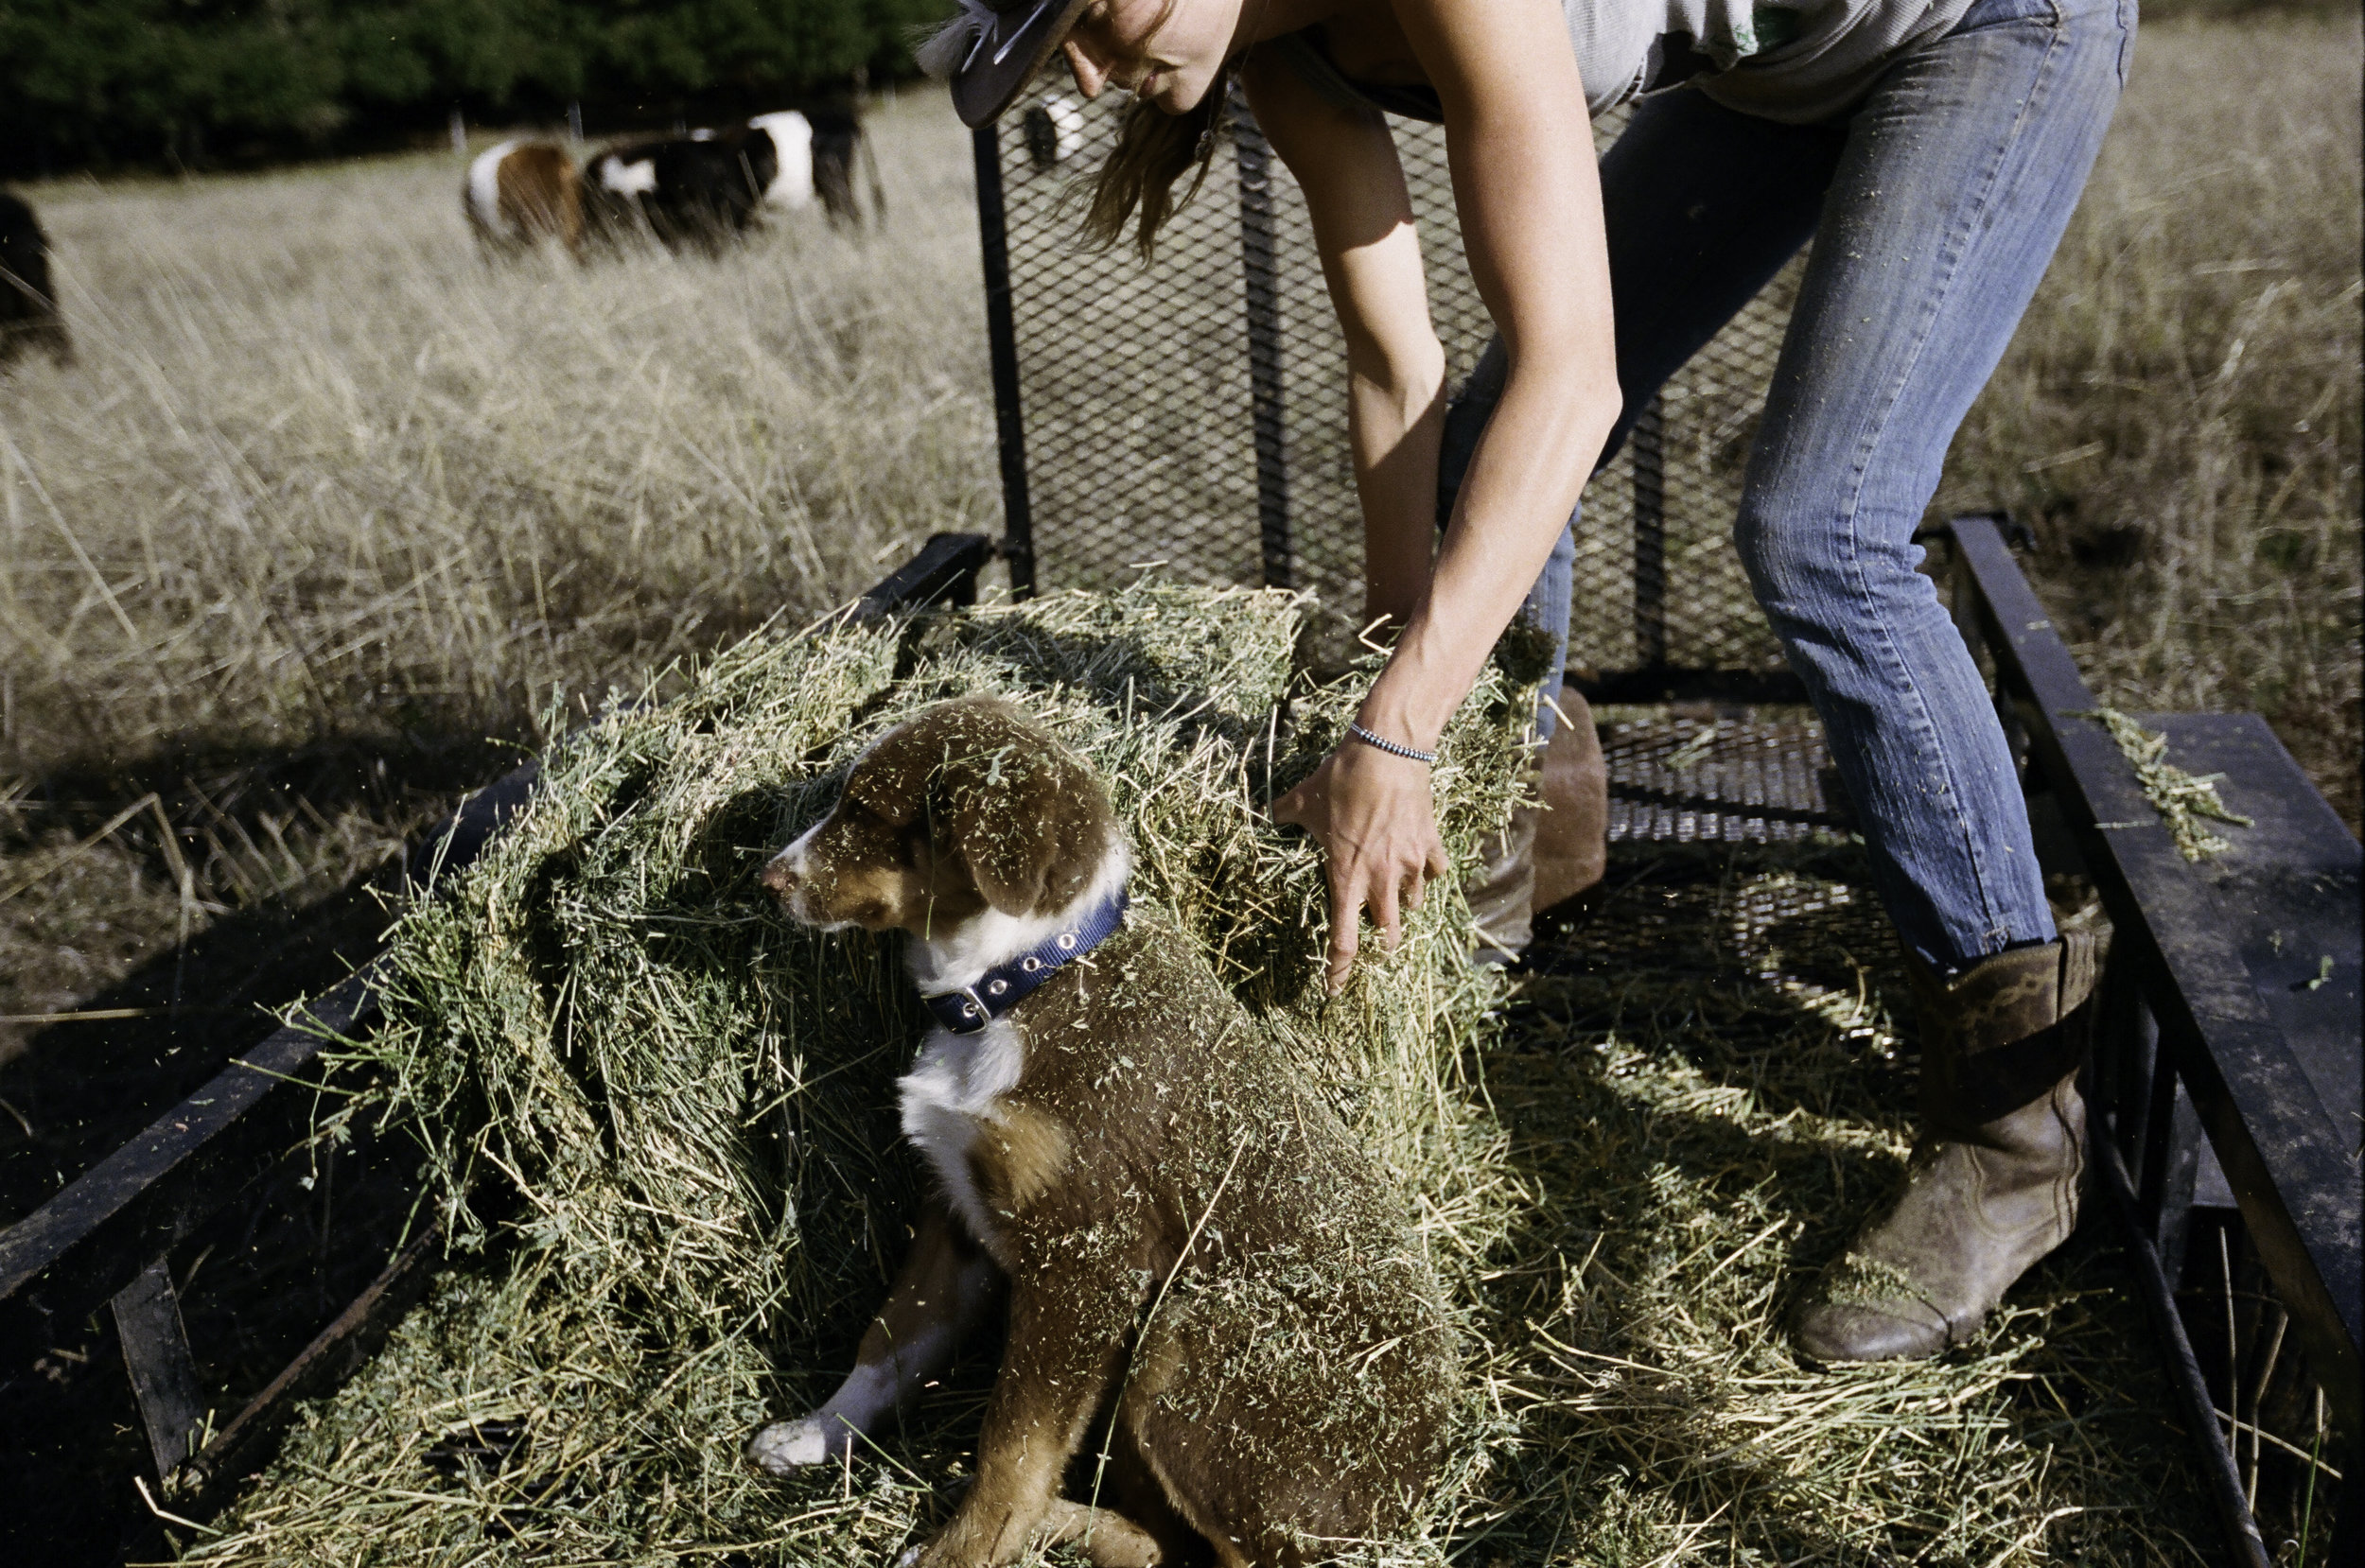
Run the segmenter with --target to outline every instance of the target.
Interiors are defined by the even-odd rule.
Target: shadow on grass
[[[1892,945],[1851,850],[1621,848],[1594,916],[1561,937],[1524,984],[1503,1045],[1482,1066],[1517,1169],[1539,1195],[1505,1251],[1528,1266],[1499,1281],[1491,1309],[1523,1436],[1508,1483],[1530,1559],[1643,1561],[1672,1549],[1720,1560],[1978,1563],[2035,1548],[2091,1562],[2154,1562],[2212,1540],[2123,1257],[2094,1222],[2015,1287],[1986,1334],[1933,1363],[1817,1369],[1795,1359],[1785,1324],[1800,1295],[1901,1174],[1914,1081],[1893,1020],[1906,1011]]]
[[[197,933],[147,958],[120,979],[59,1009],[79,1017],[27,1032],[0,1072],[0,1228],[24,1217],[277,1028],[277,1009],[333,984],[377,953],[388,917],[384,867],[324,886],[320,875],[211,917]],[[203,1393],[219,1425],[254,1394],[376,1276],[405,1228],[417,1190],[417,1150],[399,1135],[381,1140],[359,1124],[343,1139],[297,1149],[167,1254]],[[107,841],[166,887],[210,845],[272,843],[265,818],[367,819],[390,841],[431,817],[514,761],[514,754],[469,740],[375,749],[355,742],[261,752],[184,754],[117,772],[50,775],[21,797],[0,835],[19,849],[67,834],[79,841],[152,793],[159,806],[127,820]],[[131,1478],[155,1479],[108,1314],[52,1329],[58,1343],[17,1347],[0,1369],[0,1560],[66,1567],[163,1558],[166,1547]]]

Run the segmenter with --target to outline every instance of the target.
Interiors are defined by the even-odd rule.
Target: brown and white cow
[[[488,257],[516,255],[534,248],[546,238],[555,238],[571,253],[580,252],[585,233],[582,186],[573,159],[563,147],[550,141],[517,139],[500,143],[472,160],[464,188],[464,208],[482,248]]]

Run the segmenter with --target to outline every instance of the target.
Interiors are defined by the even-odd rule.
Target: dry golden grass
[[[2255,709],[2263,713],[2355,830],[2359,823],[2360,351],[2359,25],[2347,13],[2153,24],[2139,40],[2131,82],[2084,202],[2006,361],[1955,444],[1944,502],[2009,505],[2038,530],[2042,553],[2029,567],[2103,699],[2129,710]]]
[[[27,1017],[71,1007],[145,953],[234,908],[317,895],[379,856],[449,791],[503,766],[484,737],[528,741],[552,685],[597,695],[768,618],[839,601],[937,529],[992,526],[997,508],[966,137],[935,96],[883,107],[872,122],[891,208],[885,229],[850,236],[800,218],[718,263],[639,253],[578,269],[554,257],[488,269],[462,222],[455,161],[429,155],[193,182],[66,183],[35,189],[79,354],[70,369],[27,361],[0,381],[0,1061]],[[87,842],[150,788],[162,804]]]
[[[68,371],[20,371],[0,407],[7,572],[0,580],[0,637],[12,686],[7,740],[29,765],[127,757],[179,740],[277,745],[416,723],[517,735],[552,685],[626,680],[772,615],[832,601],[932,530],[982,521],[994,508],[966,142],[934,97],[888,109],[874,121],[893,207],[885,232],[849,237],[801,217],[717,263],[648,252],[597,264],[482,265],[461,218],[455,161],[425,156],[248,178],[39,191],[81,359]]]

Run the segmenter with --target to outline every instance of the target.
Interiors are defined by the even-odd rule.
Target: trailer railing
[[[402,1243],[365,1288],[219,1428],[208,1431],[209,1401],[194,1357],[168,1261],[174,1249],[308,1143],[326,1047],[366,1037],[377,1025],[384,960],[381,955],[289,1014],[283,1024],[0,1236],[0,1354],[11,1368],[27,1366],[75,1324],[102,1310],[111,1315],[159,1490],[176,1515],[202,1517],[225,1501],[232,1486],[269,1457],[272,1438],[301,1400],[330,1390],[377,1349],[445,1260],[442,1227],[429,1222]],[[529,763],[471,795],[409,849],[394,881],[400,898],[431,898],[474,860],[530,798],[540,770]],[[978,573],[995,556],[995,542],[980,534],[938,533],[899,569],[858,598],[847,613],[860,619],[937,604],[973,603]]]
[[[2176,1299],[2198,1179],[2205,1159],[2216,1162],[2331,1415],[2346,1463],[2333,1561],[2357,1562],[2360,1305],[2359,1031],[2356,925],[2360,848],[2253,715],[2176,715],[2144,721],[2237,763],[2223,786],[2235,803],[2253,805],[2262,835],[2217,884],[2185,859],[2128,759],[2097,718],[2100,705],[2016,564],[1998,516],[1974,514],[1952,522],[1959,620],[1971,644],[1992,658],[2002,714],[2027,752],[2032,790],[2051,800],[2114,931],[2099,995],[2092,1143],[2099,1183],[2125,1228],[2142,1295],[2235,1561],[2267,1568],[2271,1557],[2252,1517],[2226,1414],[2221,1421]]]

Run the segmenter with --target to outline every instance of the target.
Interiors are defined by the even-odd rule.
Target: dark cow
[[[1076,102],[1057,94],[1045,96],[1024,112],[1021,121],[1023,139],[1031,164],[1039,171],[1047,171],[1077,155],[1083,146],[1086,120]]]
[[[582,192],[587,225],[592,233],[609,238],[644,231],[676,251],[688,245],[711,252],[759,224],[767,209],[798,212],[818,199],[833,224],[860,227],[864,218],[855,184],[855,164],[865,163],[874,215],[884,217],[885,198],[877,166],[853,107],[841,103],[764,114],[721,132],[702,130],[682,137],[652,139],[619,146],[594,156],[583,170]]]
[[[833,224],[860,227],[862,217],[854,187],[854,165],[858,154],[866,165],[874,219],[885,220],[885,195],[875,158],[855,110],[850,103],[836,102],[812,106],[801,115],[811,126],[812,190],[819,197]],[[778,116],[765,116],[751,126]]]
[[[687,137],[644,141],[612,148],[594,156],[585,167],[582,184],[587,221],[594,233],[610,238],[643,229],[671,249],[694,248],[712,253],[752,227],[780,169],[775,137],[743,125],[726,132],[697,131]]]
[[[0,191],[0,365],[5,365],[28,349],[44,349],[57,365],[63,366],[72,358],[71,342],[57,305],[50,274],[47,239],[31,207],[18,197]]]

